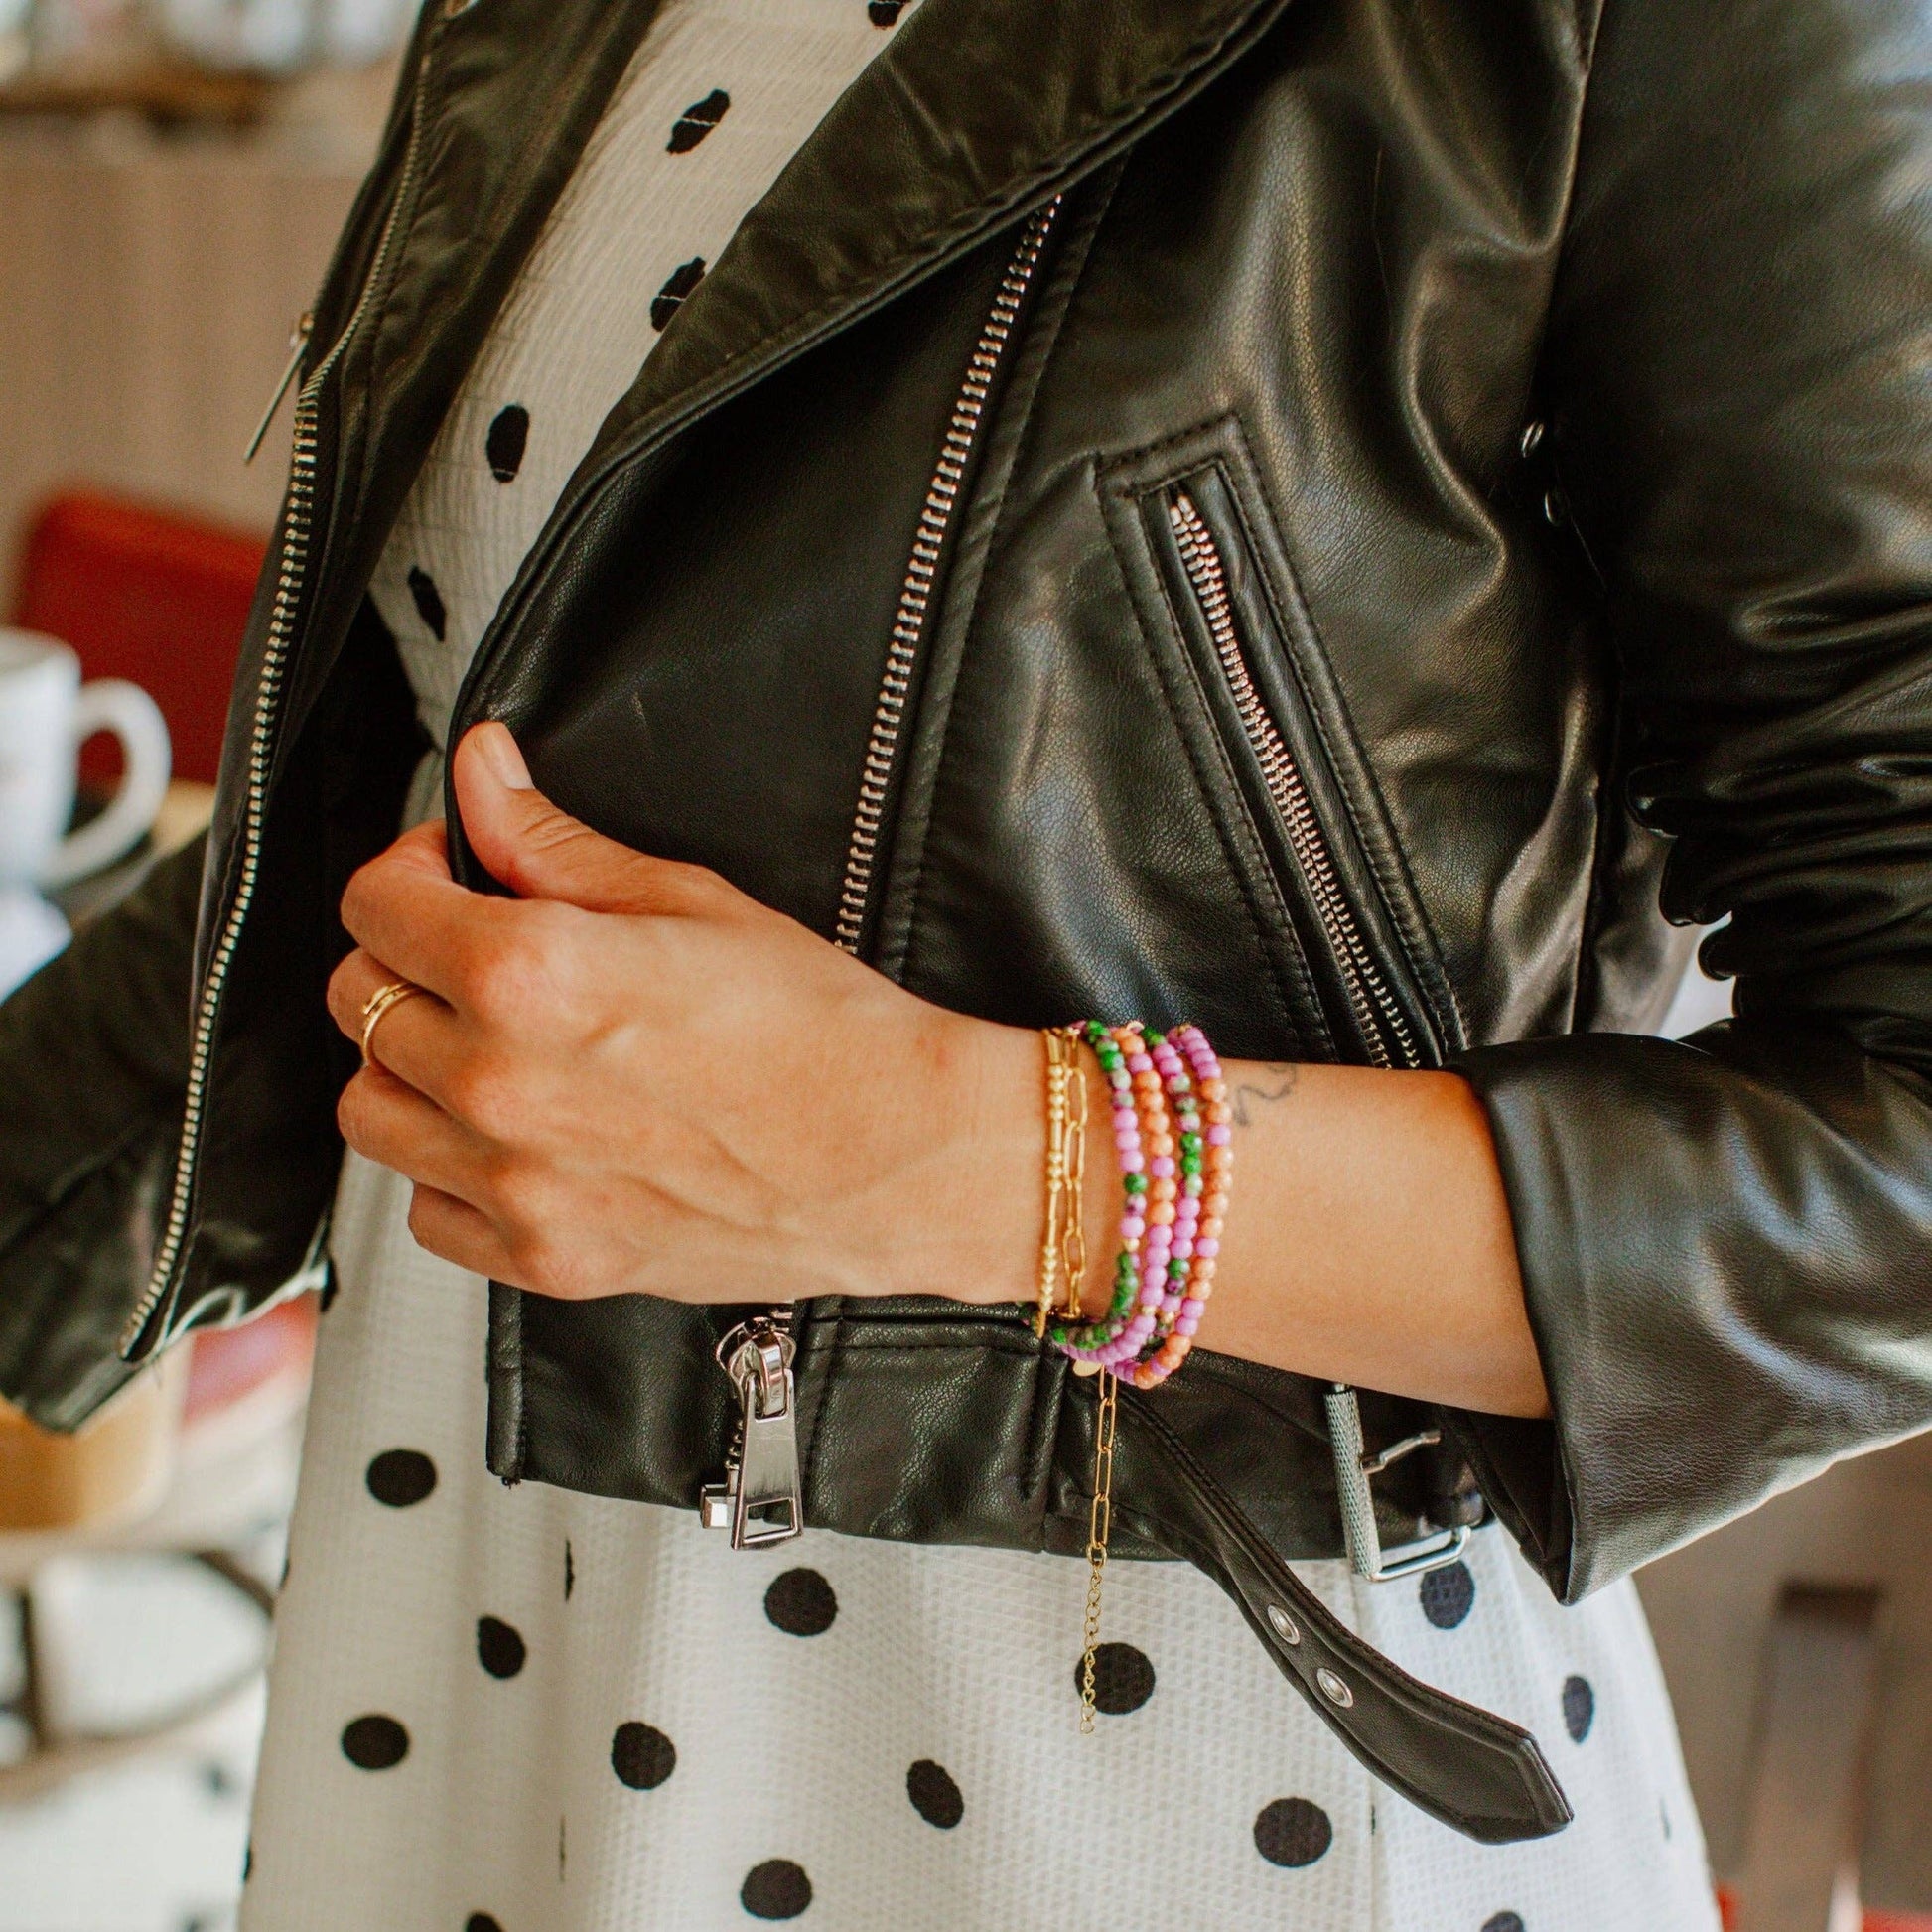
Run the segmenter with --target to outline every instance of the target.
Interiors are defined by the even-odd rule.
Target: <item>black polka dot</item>
[[[344,1753],[356,1767],[370,1771],[387,1770],[402,1761],[409,1749],[409,1736],[403,1725],[392,1718],[377,1713],[354,1718],[343,1730],[340,1743]]]
[[[574,1589],[575,1576],[573,1552],[571,1542],[567,1539],[565,1544],[564,1559],[564,1594],[566,1601],[570,1600]]]
[[[521,467],[526,448],[530,419],[528,410],[522,404],[510,404],[501,409],[490,422],[485,438],[485,453],[493,478],[502,484],[513,481]]]
[[[1324,1809],[1302,1797],[1289,1797],[1272,1801],[1257,1814],[1253,1827],[1253,1839],[1260,1855],[1270,1863],[1283,1867],[1303,1867],[1317,1862],[1329,1849],[1334,1835],[1331,1822]]]
[[[1565,1725],[1573,1741],[1581,1743],[1587,1738],[1592,1725],[1595,1708],[1593,1691],[1588,1681],[1581,1676],[1573,1675],[1567,1679],[1563,1687],[1561,1700]]]
[[[672,1740],[657,1728],[632,1720],[619,1725],[614,1733],[611,1751],[611,1766],[621,1782],[633,1789],[648,1790],[662,1785],[674,1771],[677,1754]]]
[[[818,1571],[808,1568],[796,1568],[780,1574],[766,1589],[763,1606],[770,1622],[783,1632],[801,1637],[817,1636],[830,1628],[838,1612],[837,1597],[830,1584]]]
[[[654,297],[650,306],[649,317],[653,330],[662,332],[685,299],[695,290],[703,277],[706,266],[703,257],[696,257],[677,268]]]
[[[446,639],[447,612],[440,593],[433,580],[420,566],[412,565],[407,575],[407,584],[419,615],[425,624],[439,641]]]
[[[1525,1932],[1525,1924],[1520,1915],[1513,1911],[1505,1911],[1496,1914],[1484,1922],[1481,1932]]]
[[[485,1615],[479,1618],[477,1626],[477,1642],[479,1661],[487,1673],[498,1679],[512,1678],[520,1672],[526,1660],[526,1645],[519,1632],[511,1625],[493,1616]]]
[[[667,151],[673,154],[682,154],[696,147],[717,126],[731,106],[731,98],[724,89],[714,89],[701,100],[686,108],[674,123],[667,145]]]
[[[1424,1614],[1432,1625],[1445,1630],[1455,1628],[1468,1617],[1475,1595],[1475,1582],[1466,1565],[1458,1562],[1424,1574],[1420,1581],[1420,1599]]]
[[[370,1494],[381,1503],[398,1510],[418,1504],[432,1493],[438,1480],[436,1466],[427,1454],[415,1449],[395,1449],[381,1452],[372,1459],[365,1473],[365,1482]]]
[[[926,1822],[940,1829],[950,1830],[961,1822],[964,1810],[963,1797],[956,1782],[944,1768],[933,1760],[921,1759],[910,1765],[906,1778],[907,1793],[912,1806]]]
[[[1157,1677],[1150,1659],[1136,1647],[1120,1641],[1099,1644],[1094,1651],[1095,1710],[1106,1715],[1124,1715],[1142,1708],[1153,1695]],[[1076,1696],[1084,1692],[1084,1653],[1075,1661],[1073,1679]]]
[[[483,1912],[471,1913],[466,1920],[464,1932],[503,1932],[499,1922],[493,1915]]]
[[[902,11],[904,0],[869,0],[868,9],[869,18],[874,25],[883,28],[889,28],[895,25]]]
[[[754,1917],[768,1920],[792,1919],[802,1915],[812,1902],[812,1888],[807,1873],[795,1863],[784,1860],[769,1860],[752,1868],[741,1887],[741,1901],[746,1912]]]

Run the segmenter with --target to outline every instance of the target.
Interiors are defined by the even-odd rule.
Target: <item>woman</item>
[[[1932,974],[1931,28],[1910,0],[1524,0],[1505,9],[1357,0],[460,0],[424,14],[389,136],[321,294],[304,358],[289,501],[245,655],[208,860],[165,869],[5,1008],[0,1388],[69,1426],[177,1335],[326,1279],[326,1319],[259,1795],[247,1926],[688,1926],[810,1915],[832,1925],[1709,1926],[1701,1847],[1627,1571],[1826,1462],[1932,1421]],[[1047,1131],[1039,1026],[1195,1021],[1223,1059],[1234,1187],[1200,1349],[1159,1387],[1114,1398],[1111,1555],[1104,1579],[1102,1643],[1081,1645],[1102,1400],[1031,1320],[1049,1149],[1085,1148],[1086,1312],[1109,1297],[1116,1133],[1085,1047],[1086,1140]],[[1646,1038],[1683,956],[1660,899],[1738,983],[1738,1019],[1679,1045]]]

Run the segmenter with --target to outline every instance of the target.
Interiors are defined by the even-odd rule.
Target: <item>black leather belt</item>
[[[1549,1836],[1568,1825],[1574,1812],[1531,1733],[1501,1718],[1419,1682],[1341,1623],[1296,1576],[1146,1396],[1122,1387],[1115,1447],[1115,1517],[1151,1542],[1190,1562],[1221,1584],[1285,1675],[1352,1753],[1375,1775],[1432,1816],[1482,1843],[1506,1843]],[[1136,1496],[1158,1496],[1158,1514],[1134,1504]]]

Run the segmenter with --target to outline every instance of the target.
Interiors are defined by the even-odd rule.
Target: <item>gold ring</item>
[[[362,1026],[360,1039],[361,1060],[365,1069],[377,1064],[371,1050],[372,1037],[377,1024],[394,1007],[423,989],[408,980],[399,979],[385,984],[374,992],[361,1009]]]

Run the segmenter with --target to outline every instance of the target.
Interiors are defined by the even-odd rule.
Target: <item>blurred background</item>
[[[207,819],[234,655],[287,465],[287,410],[250,467],[240,457],[284,367],[291,328],[313,292],[384,117],[409,0],[0,0],[0,994]],[[234,1924],[274,1595],[297,1457],[315,1313],[304,1300],[238,1331],[189,1343],[75,1438],[50,1438],[0,1406],[0,1932],[215,1932]],[[1842,1466],[1641,1577],[1730,1923],[1754,1932],[1932,1932],[1932,1444],[1912,1443]],[[1678,1035],[1727,1011],[1728,991],[1692,972],[1663,1031]]]
[[[67,692],[58,769],[20,756],[44,739],[47,714],[16,694],[29,667],[0,640],[0,993],[207,818],[236,646],[288,465],[286,407],[251,467],[241,454],[285,364],[291,325],[310,300],[383,122],[410,0],[0,0],[0,621],[64,641],[79,657],[69,682],[147,691],[164,723],[158,791],[140,712],[106,706],[132,734],[95,733],[76,761],[70,738],[98,718]],[[194,1342],[74,1440],[49,1439],[0,1406],[0,1932],[217,1932],[234,1924],[262,1704],[261,1675],[297,1456],[315,1315],[307,1300],[233,1334]],[[44,854],[40,879],[25,879],[21,826],[46,814],[97,827],[122,786],[140,791],[132,818],[79,876]]]

